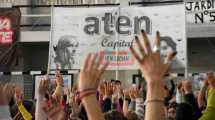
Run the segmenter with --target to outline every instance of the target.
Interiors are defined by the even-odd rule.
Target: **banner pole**
[[[50,33],[49,46],[49,51],[48,62],[47,71],[47,75],[49,75],[50,71],[51,67],[50,69],[51,63],[51,54],[52,46],[53,32],[53,5],[52,3],[51,10],[51,26]]]
[[[118,46],[116,47],[116,51],[115,51],[116,52],[116,77],[115,78],[116,80],[119,80],[118,52],[119,52],[119,49]],[[116,32],[117,34],[116,34],[117,36],[116,37],[117,38],[117,42],[120,39],[120,36],[119,33]],[[118,7],[118,11],[117,12],[118,14],[117,15],[120,16],[120,7]],[[116,20],[117,21],[117,19]],[[115,22],[115,23],[117,23]],[[118,18],[118,17],[117,18]],[[116,25],[116,24],[115,24]]]
[[[187,33],[186,29],[185,30],[185,39],[186,37],[185,42],[186,46],[185,44],[186,48],[185,55],[185,78],[188,79],[189,75],[188,65],[189,67],[188,60],[188,42]],[[185,20],[185,29],[187,24],[186,21],[186,12],[184,9]],[[184,7],[186,3],[184,1]]]

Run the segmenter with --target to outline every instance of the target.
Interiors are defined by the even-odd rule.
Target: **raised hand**
[[[95,89],[95,91],[98,87],[99,83],[101,79],[100,79],[101,77],[108,65],[107,63],[104,65],[102,65],[102,62],[103,56],[99,56],[96,54],[89,54],[86,59],[83,67],[80,72],[78,84],[78,88],[80,92],[81,91],[85,89]]]
[[[143,91],[143,88],[138,89],[138,87],[137,86],[133,87],[133,90],[132,90],[135,97],[136,98],[140,98]]]
[[[124,98],[125,98],[129,99],[130,97],[129,93],[129,89],[124,89],[123,92]]]
[[[49,80],[41,80],[39,84],[39,86],[38,91],[39,95],[44,96],[48,90],[49,82]]]
[[[107,83],[106,81],[106,84],[104,84],[105,93],[104,91],[105,95],[104,93],[104,98],[108,98],[106,97],[111,98],[113,93],[113,88],[110,81],[108,81]]]
[[[63,78],[61,73],[60,72],[59,66],[57,64],[56,77],[56,82],[57,86],[63,86]]]
[[[80,91],[80,98],[87,112],[88,118],[90,120],[96,120],[96,119],[100,120],[104,120],[104,117],[101,111],[101,109],[96,98],[96,93],[101,77],[108,65],[107,63],[104,65],[102,65],[102,62],[103,56],[98,56],[97,54],[91,55],[93,54],[89,54],[85,60],[84,65],[80,72],[79,76],[78,85],[78,90]],[[87,95],[86,92],[87,92],[91,93]],[[84,93],[84,97],[81,97],[83,95]]]
[[[0,94],[1,98],[0,101],[0,105],[8,105],[10,101],[13,97],[15,92],[15,87],[16,86],[9,84],[4,85],[0,84]]]
[[[130,87],[129,90],[129,95],[131,99],[131,100],[135,100],[136,98],[134,94],[135,94],[134,91],[134,87]]]
[[[15,90],[15,95],[16,103],[19,105],[21,105],[23,101],[23,92],[20,87],[16,87]]]
[[[143,31],[141,31],[141,35],[139,37],[135,37],[138,49],[140,52],[140,54],[139,55],[137,51],[136,53],[134,46],[130,46],[132,47],[130,49],[132,54],[136,59],[140,66],[140,68],[143,74],[146,79],[147,83],[158,84],[164,84],[164,80],[163,78],[167,71],[169,70],[170,64],[175,55],[175,53],[174,52],[170,52],[167,59],[167,63],[164,63],[161,57],[160,50],[160,35],[158,31],[155,42],[155,45],[157,49],[156,51],[152,51],[152,49],[150,45],[149,40],[145,32]],[[141,44],[142,43],[144,44]]]
[[[163,105],[164,100],[164,83],[165,85],[164,77],[168,70],[169,70],[170,66],[172,60],[176,54],[173,51],[168,54],[167,61],[165,64],[163,60],[162,60],[160,52],[160,36],[159,32],[157,32],[155,42],[155,46],[156,50],[152,51],[149,40],[145,32],[142,30],[140,35],[139,37],[135,37],[137,45],[137,47],[140,52],[136,52],[136,51],[133,45],[132,45],[130,49],[132,54],[139,64],[140,66],[141,72],[143,73],[144,77],[146,80],[147,84],[146,109],[145,119],[148,120],[164,120],[164,108],[163,110],[164,104]],[[142,42],[143,44],[140,43]]]
[[[100,83],[98,88],[99,94],[104,96],[105,94],[105,84],[104,83]]]
[[[63,109],[61,107],[59,103],[55,98],[51,97],[50,96],[50,101],[48,105],[48,103],[44,103],[43,108],[44,112],[48,115],[48,119],[51,120],[65,120],[65,113]]]

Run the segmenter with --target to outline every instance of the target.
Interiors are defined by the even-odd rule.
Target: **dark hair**
[[[120,80],[116,80],[115,83],[118,84],[118,83],[121,84],[121,81]]]
[[[120,112],[113,110],[115,111],[110,111],[105,113],[104,118],[105,116],[105,120],[127,120],[127,118]]]
[[[113,79],[111,79],[111,83],[115,83],[115,80]]]
[[[133,111],[129,111],[129,113],[128,111],[126,115],[125,115],[127,119],[128,120],[139,120],[137,114]]]

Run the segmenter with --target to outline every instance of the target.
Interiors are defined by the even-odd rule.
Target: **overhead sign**
[[[186,2],[187,21],[188,23],[201,24],[214,24],[215,22],[215,0],[193,0]]]
[[[50,43],[50,58],[49,63],[51,69],[55,69],[56,64],[60,64],[61,69],[80,69],[82,63],[88,53],[99,53],[104,55],[103,63],[108,62],[110,63],[109,70],[119,69],[120,70],[131,70],[138,69],[138,66],[134,59],[131,55],[129,48],[132,44],[135,35],[139,33],[141,29],[144,29],[151,39],[153,41],[157,30],[161,31],[162,46],[161,48],[162,54],[165,58],[166,53],[171,50],[179,52],[173,64],[174,68],[184,68],[185,64],[186,43],[185,28],[185,16],[184,5],[179,5],[152,6],[150,7],[110,7],[82,8],[54,8],[53,12],[52,35],[52,39]]]

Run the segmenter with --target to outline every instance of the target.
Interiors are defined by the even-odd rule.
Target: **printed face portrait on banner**
[[[78,42],[76,37],[75,36],[65,35],[63,37],[62,35],[58,41],[57,45],[53,47],[55,54],[54,60],[55,64],[59,64],[61,68],[66,69],[66,68],[68,69],[72,69],[73,65],[75,64],[75,60],[74,56],[76,52],[78,47],[79,47],[79,42]]]
[[[145,30],[151,40],[154,40],[156,31],[160,31],[161,35],[161,52],[163,57],[166,57],[166,54],[170,51],[178,51],[177,57],[173,63],[174,68],[184,68],[185,66],[186,41],[185,28],[185,18],[184,5],[179,4],[177,5],[151,6],[145,7],[124,7],[120,8],[116,7],[105,7],[101,8],[97,7],[93,8],[54,8],[53,13],[53,32],[52,30],[53,39],[51,40],[50,59],[49,63],[51,67],[51,69],[55,69],[56,63],[60,63],[61,69],[80,69],[82,63],[88,53],[98,53],[104,56],[103,63],[109,62],[110,64],[108,68],[110,70],[133,70],[138,69],[138,66],[131,54],[129,49],[131,45],[136,45],[133,44],[134,36],[139,34],[142,29]],[[174,9],[174,11],[170,11],[170,9]]]

